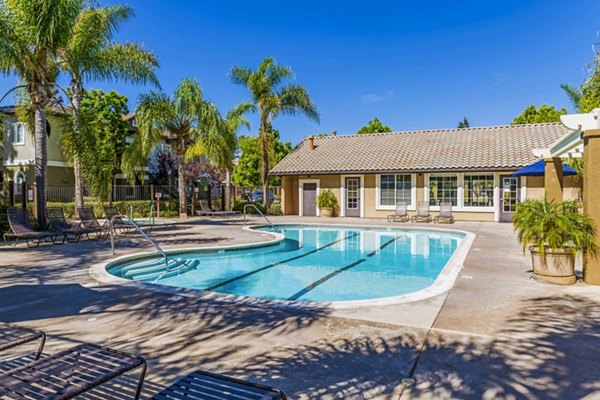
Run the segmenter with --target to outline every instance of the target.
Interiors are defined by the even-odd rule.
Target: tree
[[[463,121],[459,122],[459,123],[457,127],[459,129],[469,128],[470,126],[470,124],[467,118],[465,117],[464,116]]]
[[[27,107],[34,116],[33,126],[35,146],[35,175],[37,208],[36,213],[39,224],[44,227],[47,192],[47,154],[46,109],[55,99],[55,82],[58,72],[55,60],[59,49],[64,48],[70,37],[71,30],[83,5],[83,0],[5,0],[0,3],[0,72],[5,76],[16,75],[22,83],[11,91],[17,88],[25,88],[28,100]]]
[[[127,145],[126,140],[128,132],[128,122],[124,120],[122,116],[128,113],[127,98],[114,91],[106,93],[100,90],[93,90],[86,93],[81,102],[79,113],[79,130],[64,137],[70,141],[70,145],[80,157],[81,163],[81,169],[87,185],[94,195],[112,203],[112,183],[116,174],[120,167],[123,155]]]
[[[372,120],[368,122],[368,124],[359,129],[358,134],[380,133],[391,132],[392,132],[392,128],[389,126],[382,124],[380,120],[377,117]]]
[[[172,96],[159,92],[152,91],[139,97],[136,112],[136,121],[138,125],[139,132],[131,146],[126,150],[126,154],[123,160],[122,168],[126,175],[131,178],[140,172],[138,167],[147,165],[148,156],[155,146],[164,141],[169,144],[177,156],[177,165],[179,208],[180,217],[184,219],[187,215],[186,186],[186,178],[184,173],[188,148],[205,132],[211,129],[216,129],[221,121],[215,106],[204,99],[200,85],[195,79],[185,78],[178,86]]]
[[[230,74],[233,83],[245,86],[249,92],[253,106],[252,111],[258,112],[260,119],[259,141],[260,145],[261,179],[263,186],[264,193],[268,193],[271,147],[272,139],[268,127],[272,120],[281,114],[286,115],[294,115],[301,113],[318,123],[320,119],[317,108],[311,99],[306,88],[296,84],[283,85],[285,80],[294,78],[294,74],[290,67],[278,64],[272,57],[266,57],[256,70],[245,68],[239,66],[233,67]],[[264,195],[263,202],[265,209],[268,205],[268,196]]]
[[[558,122],[560,121],[560,116],[568,113],[564,107],[558,110],[553,106],[542,104],[538,109],[535,105],[531,105],[525,108],[523,112],[513,120],[512,125],[541,123]]]
[[[151,82],[158,87],[158,81],[154,71],[158,66],[158,62],[155,56],[136,43],[121,44],[112,41],[113,33],[118,30],[121,24],[133,16],[133,10],[126,6],[117,6],[105,8],[96,8],[89,6],[79,12],[68,41],[65,46],[59,49],[58,66],[70,76],[70,94],[75,116],[73,127],[76,135],[79,131],[78,116],[84,92],[84,82],[92,80],[119,80],[127,82],[142,83]],[[81,155],[76,152],[73,155],[73,161],[75,181],[75,201],[77,207],[83,207],[82,177],[80,163]]]
[[[229,110],[225,119],[216,118],[217,125],[210,129],[206,129],[201,132],[197,140],[189,149],[187,153],[188,158],[193,157],[205,157],[218,168],[225,170],[225,209],[231,210],[231,175],[234,164],[234,159],[237,148],[237,131],[243,126],[249,128],[249,123],[243,115],[253,107],[250,103],[243,103]],[[218,110],[214,109],[215,115],[219,115]]]
[[[571,101],[575,110],[580,113],[587,113],[596,108],[600,108],[600,52],[597,51],[594,56],[594,60],[587,65],[588,72],[587,76],[581,86],[577,87],[566,84],[562,84],[561,87],[565,92]]]
[[[232,178],[234,184],[239,186],[250,187],[257,187],[261,186],[260,164],[261,160],[260,149],[260,141],[258,137],[248,136],[241,136],[239,139],[239,145],[241,152],[238,162],[233,171]],[[281,142],[279,138],[279,131],[269,129],[270,136],[272,137],[271,154],[269,154],[270,162],[274,166],[293,150],[291,142]],[[269,186],[276,186],[280,184],[280,178],[274,177],[269,177]]]

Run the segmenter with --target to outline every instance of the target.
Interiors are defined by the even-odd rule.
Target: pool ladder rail
[[[168,256],[153,239],[144,232],[133,220],[133,219],[126,215],[122,214],[113,215],[109,220],[110,233],[111,245],[112,254],[115,255],[115,247],[114,236],[115,232],[114,225],[114,220],[118,218],[119,219],[126,218],[132,226],[148,240],[162,256],[164,260],[166,270],[168,273],[169,269]]]
[[[248,207],[252,207],[253,208],[263,217],[273,230],[276,230],[275,226],[272,223],[260,210],[255,204],[249,203],[250,204],[245,204],[243,208],[244,226],[246,225],[246,217],[247,213],[246,211]]]

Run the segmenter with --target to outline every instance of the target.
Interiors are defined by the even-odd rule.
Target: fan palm
[[[24,83],[16,87],[25,89],[27,96],[27,106],[34,115],[35,164],[34,169],[35,175],[37,208],[36,213],[39,225],[45,225],[45,217],[47,182],[47,154],[46,109],[51,103],[54,97],[55,86],[54,82],[58,72],[55,60],[58,50],[66,45],[77,16],[83,7],[83,0],[5,0],[0,3],[0,73],[6,76],[16,76]]]
[[[245,68],[239,66],[233,67],[230,74],[233,83],[243,85],[247,88],[250,93],[253,106],[252,111],[258,113],[260,117],[260,129],[259,133],[261,164],[261,178],[263,185],[263,206],[268,207],[268,178],[272,148],[271,147],[272,139],[269,127],[272,120],[281,114],[288,115],[294,115],[301,113],[319,123],[319,113],[305,88],[296,84],[283,85],[285,80],[294,78],[294,74],[290,67],[278,64],[272,57],[266,57],[256,70]]]
[[[185,166],[187,149],[205,132],[218,128],[220,119],[214,105],[203,98],[202,89],[197,81],[186,77],[178,86],[172,96],[159,92],[152,91],[139,97],[136,112],[136,121],[138,125],[139,132],[133,143],[126,151],[123,161],[122,169],[129,178],[134,177],[147,162],[148,154],[159,144],[163,141],[170,145],[177,157],[179,211],[182,218],[187,215]]]
[[[84,91],[84,80],[118,80],[143,84],[149,81],[155,85],[159,86],[155,71],[158,66],[158,61],[152,53],[144,49],[138,43],[116,43],[112,41],[113,33],[118,30],[121,24],[133,16],[133,10],[126,6],[115,6],[106,8],[87,7],[80,12],[72,30],[68,43],[59,52],[59,67],[70,76],[70,89],[71,101],[75,111],[75,117],[73,123],[73,140],[77,140],[79,124],[78,116]],[[73,157],[75,184],[75,200],[77,208],[83,206],[82,177],[79,156],[75,150]]]
[[[230,110],[224,119],[219,118],[215,120],[218,123],[210,129],[204,129],[201,133],[197,140],[188,150],[187,154],[188,158],[204,156],[217,167],[225,171],[225,206],[227,210],[231,210],[231,172],[233,168],[234,159],[237,148],[237,133],[240,128],[244,126],[249,128],[249,122],[243,115],[254,106],[248,103],[242,103]],[[218,116],[219,114],[215,107],[211,115]]]

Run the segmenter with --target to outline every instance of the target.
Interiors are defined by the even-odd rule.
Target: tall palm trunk
[[[186,186],[186,182],[184,164],[185,158],[184,160],[184,155],[178,154],[178,164],[177,168],[178,174],[178,186],[179,206],[179,210],[180,218],[187,218],[187,209]]]
[[[260,135],[261,157],[261,177],[263,185],[263,205],[266,211],[268,205],[268,184],[269,162],[269,140],[267,131],[267,121],[264,115],[261,119],[261,131]]]
[[[225,170],[226,175],[225,180],[225,209],[230,212],[231,208],[231,170],[228,166]]]
[[[77,208],[84,206],[83,191],[83,180],[80,160],[77,152],[74,152],[73,166],[74,168],[75,192],[75,203]],[[74,117],[74,132],[77,138],[76,140],[79,140],[79,121],[78,121],[81,102],[83,95],[83,89],[80,83],[76,80],[72,80],[71,84],[72,102],[75,114]]]
[[[47,139],[46,124],[47,122],[45,109],[39,102],[35,108],[34,139],[35,137],[35,168],[34,166],[36,189],[36,200],[37,204],[36,211],[36,217],[39,225],[45,227],[46,223],[45,212],[46,208],[47,188]],[[23,195],[26,196],[25,192]]]

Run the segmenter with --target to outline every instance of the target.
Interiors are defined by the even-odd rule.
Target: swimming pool
[[[166,267],[163,258],[152,257],[119,260],[108,264],[105,268],[111,275],[131,280],[154,284],[272,300],[323,302],[347,302],[395,297],[422,291],[435,283],[465,238],[465,233],[455,231],[377,228],[362,228],[350,226],[308,225],[281,225],[274,228],[262,227],[254,229],[260,232],[278,232],[280,240],[267,244],[242,248],[195,250],[171,253]]]

